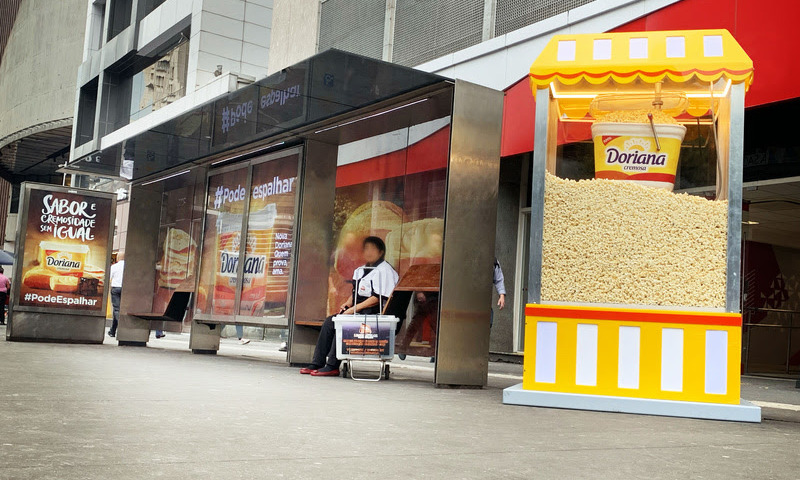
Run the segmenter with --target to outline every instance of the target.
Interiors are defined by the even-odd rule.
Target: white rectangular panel
[[[648,38],[631,38],[629,41],[629,59],[644,59],[648,58]]]
[[[588,324],[577,324],[576,357],[576,385],[597,386],[597,381],[598,325]]]
[[[563,40],[558,42],[557,61],[574,61],[576,56],[576,40]]]
[[[666,37],[666,54],[667,58],[685,58],[685,37],[680,36],[678,37]]]
[[[661,368],[661,390],[679,392],[683,391],[683,369],[684,347],[684,330],[677,328],[662,328]]]
[[[705,355],[705,392],[708,394],[727,394],[727,388],[728,332],[723,330],[706,330]]]
[[[546,322],[538,321],[536,328],[536,336],[535,375],[534,382],[555,383],[556,362],[557,322]]]
[[[595,39],[593,43],[593,60],[610,60],[612,52],[612,39]]]
[[[722,36],[718,35],[708,35],[703,37],[704,43],[704,57],[723,57],[723,45]]]
[[[534,372],[534,382],[556,383],[556,344],[558,325],[554,322],[536,322],[536,368]]]
[[[639,389],[639,384],[640,343],[640,328],[621,326],[619,329],[619,345],[618,368],[618,387],[622,388]]]

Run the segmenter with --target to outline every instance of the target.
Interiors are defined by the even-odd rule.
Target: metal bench
[[[168,304],[163,314],[153,313],[129,313],[128,315],[145,320],[155,321],[182,322],[191,297],[192,291],[182,291],[176,290],[171,296]]]

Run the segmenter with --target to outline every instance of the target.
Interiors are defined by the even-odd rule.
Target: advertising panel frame
[[[106,317],[110,289],[109,285],[110,254],[113,249],[113,244],[117,198],[115,194],[84,189],[29,182],[22,182],[20,196],[20,211],[17,222],[15,262],[12,283],[12,294],[9,299],[9,316],[13,319],[13,312],[25,312],[47,314],[69,315],[73,316]],[[104,285],[100,309],[94,310],[18,305],[18,297],[21,291],[25,252],[25,239],[28,234],[27,218],[30,212],[30,199],[32,190],[40,190],[57,193],[75,194],[107,199],[111,202],[109,215],[106,250],[106,256],[104,266]]]
[[[302,145],[265,153],[255,152],[247,159],[207,171],[204,212],[200,245],[204,248],[207,234],[208,201],[211,191],[210,182],[213,177],[242,169],[247,169],[246,184],[247,194],[244,205],[244,213],[242,217],[241,234],[245,239],[248,233],[253,183],[253,174],[255,167],[281,158],[297,156],[297,168],[295,197],[293,212],[291,259],[288,278],[286,309],[283,316],[251,316],[239,314],[243,285],[246,248],[239,248],[236,278],[236,292],[232,315],[199,312],[195,306],[194,321],[198,323],[211,324],[230,324],[265,327],[288,327],[293,311],[293,294],[295,277],[297,245],[296,237],[300,215],[300,201],[302,197],[303,187],[301,176],[304,162]],[[200,290],[203,268],[203,262],[206,252],[201,250],[198,268],[198,274],[195,282],[195,292]],[[262,321],[253,321],[258,318]]]

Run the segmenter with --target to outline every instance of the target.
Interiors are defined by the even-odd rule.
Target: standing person
[[[497,305],[501,311],[505,305],[505,300],[506,292],[504,282],[504,277],[502,269],[496,257],[495,259],[493,273],[493,283],[496,290],[499,296]],[[491,309],[490,324],[490,328],[493,324],[493,309]]]
[[[117,260],[110,268],[110,279],[112,310],[112,325],[108,333],[108,336],[114,338],[118,327],[120,304],[122,288],[122,283],[124,268],[124,252],[120,251],[117,255]]]
[[[4,274],[4,270],[2,266],[0,266],[0,306],[3,310],[0,316],[0,325],[5,325],[5,307],[8,297],[10,290],[10,281]]]
[[[368,315],[380,314],[380,305],[385,304],[395,287],[399,279],[399,275],[389,263],[385,261],[386,247],[384,241],[378,237],[371,236],[364,239],[362,245],[362,254],[366,264],[356,269],[353,274],[354,291],[356,295],[355,304],[352,294],[340,308],[339,314],[351,315],[357,313]],[[340,362],[336,355],[336,336],[334,323],[331,315],[323,322],[311,364],[300,370],[300,374],[309,374],[313,376],[338,376]]]
[[[283,352],[287,352],[288,350],[288,329],[282,329],[279,335],[279,338],[281,342],[280,349],[279,347],[278,351]]]
[[[243,339],[243,326],[241,325],[235,325],[235,327],[238,339],[240,344],[245,345],[250,343],[250,339]]]

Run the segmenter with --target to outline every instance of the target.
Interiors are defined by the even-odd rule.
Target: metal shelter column
[[[444,245],[440,293],[440,309],[437,344],[435,383],[441,385],[486,386],[488,377],[489,321],[491,302],[491,279],[494,256],[503,100],[503,93],[463,81],[455,80],[446,202]]]

